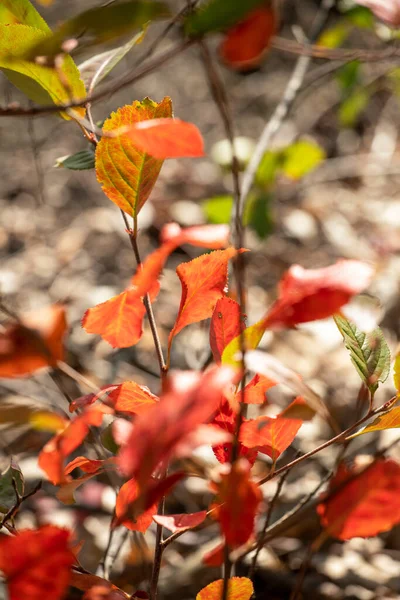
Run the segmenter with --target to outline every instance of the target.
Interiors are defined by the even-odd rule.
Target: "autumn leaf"
[[[201,256],[191,261],[178,266],[177,272],[182,288],[181,300],[177,318],[169,337],[169,349],[171,346],[173,337],[188,325],[210,317],[218,300],[223,297],[228,275],[228,261],[238,253],[235,248],[231,247],[225,250],[218,250]]]
[[[129,136],[125,134],[114,137],[103,136],[96,149],[96,176],[104,192],[110,200],[131,216],[136,217],[142,207],[150,195],[161,169],[163,161],[155,158],[139,149]],[[104,123],[103,130],[106,134],[124,128],[131,128],[134,124],[156,118],[172,118],[172,106],[170,98],[166,97],[158,104],[147,98],[141,102],[137,101],[121,108],[116,112]]]
[[[286,418],[286,412],[285,410],[275,417],[260,416],[258,418],[245,421],[241,426],[239,438],[244,445],[249,448],[256,448],[260,452],[268,455],[275,462],[279,457],[290,445],[293,441],[298,431],[303,423],[302,419]],[[300,398],[296,398],[289,406],[286,410],[292,410],[294,406],[304,404],[304,400]]]
[[[252,69],[260,65],[262,57],[269,46],[276,29],[276,18],[273,9],[269,6],[262,6],[253,11],[242,21],[229,30],[219,48],[219,53],[222,59],[228,66],[241,71]]]
[[[338,487],[338,491],[319,504],[317,510],[321,520],[321,524],[329,535],[340,540],[347,540],[356,537],[372,537],[382,532],[387,531],[400,522],[400,505],[398,501],[400,490],[400,467],[395,461],[388,459],[378,459],[358,476],[356,468],[348,469],[345,465],[341,464],[336,475],[331,481],[328,493]],[[353,478],[346,484],[345,482],[348,478]]]
[[[216,363],[220,363],[222,354],[224,350],[231,340],[240,335],[240,331],[245,328],[244,317],[240,311],[240,305],[234,300],[227,297],[223,297],[217,301],[212,315],[210,329],[210,346]]]
[[[220,543],[211,550],[205,553],[202,558],[202,563],[210,567],[222,566],[224,563],[224,544]]]
[[[251,380],[244,388],[243,393],[239,392],[236,395],[236,401],[242,401],[247,404],[263,404],[267,402],[266,395],[267,390],[277,385],[277,382],[269,378],[259,374],[256,374]]]
[[[42,308],[32,312],[22,315],[20,322],[6,324],[0,335],[0,377],[19,377],[29,375],[42,368],[50,366],[54,367],[59,360],[63,360],[64,356],[63,340],[67,329],[65,310],[63,306],[57,304]]]
[[[146,413],[152,406],[158,402],[158,397],[151,393],[147,387],[141,386],[133,381],[127,381],[119,385],[115,386],[109,395],[108,400],[112,403],[113,407],[116,411],[136,414],[138,415]]]
[[[229,226],[224,224],[214,224],[186,227],[188,228],[181,228],[178,223],[171,222],[163,226],[160,233],[160,239],[163,244],[170,242],[174,242],[176,246],[185,244],[189,244],[200,247],[203,247],[216,250],[225,248],[228,244],[230,232]]]
[[[256,323],[244,329],[242,336],[238,335],[232,339],[229,342],[223,351],[221,359],[223,364],[236,365],[240,365],[241,359],[242,337],[245,350],[247,351],[251,350],[255,350],[258,346],[263,336],[266,328],[264,320],[261,320]]]
[[[200,157],[204,155],[204,143],[200,132],[194,124],[173,118],[157,118],[139,122],[132,126],[125,135],[130,138],[133,144],[143,152],[156,158],[161,160],[169,158],[190,157]]]
[[[243,577],[233,577],[229,579],[227,600],[250,600],[254,592],[253,584],[250,579]],[[211,583],[201,590],[196,596],[196,600],[221,600],[223,591],[223,580],[221,579]]]
[[[170,389],[163,394],[158,403],[136,419],[134,429],[127,442],[121,450],[118,459],[119,467],[126,476],[135,479],[139,486],[143,486],[149,479],[157,467],[171,457],[178,444],[200,424],[207,422],[218,407],[222,392],[237,376],[236,372],[228,368],[213,368],[206,373],[182,372],[175,373],[170,380]]]
[[[117,588],[109,582],[104,580],[99,584],[94,586],[87,590],[82,600],[129,600],[136,597],[127,594],[121,590]]]
[[[186,514],[160,515],[153,515],[153,521],[169,530],[173,533],[185,531],[196,527],[203,523],[207,515],[207,511],[201,511],[196,513]]]
[[[238,547],[246,543],[253,534],[255,518],[262,498],[262,493],[258,485],[251,480],[250,471],[250,465],[247,460],[242,458],[234,463],[231,467],[230,472],[221,474],[221,481],[215,485],[216,497],[214,502],[211,506],[211,516],[219,522],[221,530],[225,537],[226,543],[230,548]]]
[[[140,513],[140,508],[137,515],[135,514],[131,507],[138,498],[140,494],[138,483],[133,479],[131,479],[122,486],[117,496],[116,503],[116,516],[118,520],[118,523],[133,531],[138,531],[144,533],[152,523],[152,520],[157,511],[157,503],[155,503],[144,512]]]
[[[19,600],[23,599],[36,600],[61,600],[66,592],[70,579],[71,568],[75,561],[75,557],[69,546],[70,532],[52,525],[45,525],[36,530],[27,530],[21,531],[15,536],[5,536],[0,539],[0,570],[5,576],[9,594],[9,600]]]
[[[229,402],[224,397],[222,400],[213,418],[212,424],[224,431],[230,434],[234,434],[236,430],[237,411],[235,412]],[[223,464],[229,462],[230,462],[232,454],[232,444],[229,440],[222,443],[216,444],[212,446],[213,451],[218,461]],[[246,458],[251,465],[253,465],[258,455],[258,450],[251,449],[247,447],[238,440],[238,456],[241,457]]]
[[[387,412],[379,416],[371,423],[356,433],[349,436],[345,439],[351,439],[358,436],[368,433],[390,429],[399,428],[400,426],[400,407],[396,407],[398,408],[393,408]]]

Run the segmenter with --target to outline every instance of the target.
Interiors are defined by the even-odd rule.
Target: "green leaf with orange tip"
[[[0,68],[9,80],[29,98],[39,104],[67,104],[71,99],[78,100],[85,98],[86,93],[77,68],[72,59],[68,56],[64,57],[61,67],[62,79],[55,68],[45,66],[22,59],[19,55],[33,43],[47,38],[49,34],[42,29],[35,28],[29,25],[15,24],[0,24]],[[84,116],[85,108],[77,108],[76,112],[78,116]],[[67,119],[72,118],[62,112],[63,117]],[[61,80],[65,78],[66,86]]]
[[[157,179],[164,160],[157,159],[140,150],[130,138],[128,134],[123,134],[116,137],[103,137],[97,146],[96,153],[96,172],[97,178],[108,198],[129,215],[136,217],[149,196]],[[127,105],[114,112],[106,121],[103,128],[104,132],[111,132],[125,128],[129,130],[134,124],[151,119],[166,118],[172,117],[172,106],[171,99],[166,97],[158,104],[146,97],[142,102],[136,101],[131,105]]]
[[[181,282],[182,290],[181,300],[177,318],[169,337],[169,349],[171,346],[172,340],[185,326],[211,317],[218,300],[223,297],[228,277],[228,261],[237,255],[236,248],[231,247],[224,250],[218,250],[201,256],[189,262],[180,264],[177,268],[177,273]]]
[[[253,585],[250,579],[243,577],[233,577],[229,580],[227,600],[250,600],[254,591]],[[221,579],[211,583],[201,590],[196,596],[196,600],[221,600],[223,589],[223,580]]]

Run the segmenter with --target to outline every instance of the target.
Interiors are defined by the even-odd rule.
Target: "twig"
[[[30,492],[23,496],[21,496],[17,488],[16,480],[13,477],[12,482],[13,488],[15,492],[16,498],[16,502],[14,506],[10,508],[8,512],[4,516],[0,522],[0,529],[7,526],[7,522],[14,517],[19,508],[23,501],[34,495],[42,487],[42,482],[39,482]]]
[[[244,174],[240,199],[239,210],[240,214],[243,214],[244,207],[254,182],[258,167],[273,138],[279,130],[288,115],[301,88],[313,55],[303,55],[303,53],[297,61],[294,69],[283,95],[272,116],[266,125],[259,139],[255,150]],[[335,0],[324,0],[314,22],[310,36],[310,41],[315,41],[318,37],[324,26]]]

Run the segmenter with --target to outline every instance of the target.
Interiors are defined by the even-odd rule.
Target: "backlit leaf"
[[[157,504],[155,503],[143,513],[135,515],[134,512],[129,510],[129,505],[132,505],[139,495],[139,487],[134,479],[131,479],[122,486],[117,496],[116,505],[116,513],[119,523],[131,530],[136,531],[145,532],[151,524],[153,517],[157,511]]]
[[[170,380],[170,389],[163,394],[156,406],[136,418],[134,429],[125,446],[121,449],[118,459],[120,469],[127,477],[134,478],[140,486],[148,481],[155,469],[172,455],[177,445],[200,424],[207,422],[219,405],[222,392],[235,376],[235,371],[229,368],[214,368],[203,374],[191,372],[177,372]]]
[[[227,600],[250,600],[254,591],[253,585],[250,579],[243,577],[233,577],[229,579]],[[221,600],[223,591],[223,580],[221,579],[211,583],[201,590],[196,596],[196,600]]]
[[[244,329],[243,336],[239,335],[231,340],[225,348],[222,354],[222,364],[238,365],[241,359],[240,355],[242,343],[242,336],[244,345],[246,351],[253,350],[257,348],[265,332],[265,320],[261,320],[256,323]]]
[[[266,454],[275,462],[284,451],[290,446],[294,439],[303,422],[301,419],[287,418],[285,410],[275,417],[260,416],[258,418],[245,421],[241,426],[239,438],[242,443],[249,448],[257,448],[259,452]],[[297,398],[291,404],[288,408],[289,409],[298,404],[304,404],[303,399]]]
[[[271,39],[275,32],[276,28],[276,18],[274,12],[270,6],[261,6],[248,14],[244,20],[237,24],[227,32],[226,36],[219,48],[219,53],[224,62],[229,66],[235,69],[242,70],[252,69],[260,64],[263,55],[269,46]]]
[[[113,404],[113,408],[117,411],[122,412],[137,414],[139,415],[147,412],[152,406],[158,402],[158,397],[152,394],[147,387],[139,385],[133,381],[127,381],[115,387],[108,396],[108,400]]]
[[[160,239],[163,244],[170,242],[175,242],[177,246],[184,244],[190,244],[195,246],[213,249],[222,249],[228,246],[230,231],[228,225],[204,225],[182,228],[176,223],[169,223],[163,226],[160,235]]]
[[[338,491],[331,496],[326,502],[322,501],[318,506],[318,512],[322,525],[331,536],[342,540],[346,540],[356,537],[371,537],[388,530],[400,522],[400,505],[398,501],[400,490],[400,467],[395,461],[387,459],[378,459],[368,468],[358,476],[356,467],[350,470],[342,464],[336,475],[331,481],[328,492],[338,487]],[[344,484],[347,478],[356,475],[349,483]]]
[[[57,361],[64,359],[63,339],[67,328],[65,309],[62,305],[53,305],[22,315],[20,323],[7,323],[0,334],[0,377],[19,377],[32,374],[39,369],[49,366],[56,366]]]
[[[208,0],[194,13],[187,16],[185,24],[188,35],[201,35],[213,31],[217,31],[231,28],[237,23],[245,18],[248,13],[262,5],[265,4],[265,0],[247,0],[247,3],[242,0],[231,0],[227,3],[226,0]]]
[[[233,464],[229,473],[222,473],[220,482],[215,485],[216,495],[215,501],[211,506],[212,511],[210,515],[220,523],[221,531],[224,535],[226,543],[231,549],[245,544],[253,534],[255,518],[262,499],[262,494],[261,490],[257,484],[251,480],[249,463],[245,459],[241,459]]]
[[[277,385],[277,382],[269,378],[259,374],[256,374],[250,382],[245,386],[243,394],[239,392],[237,393],[236,397],[238,401],[242,401],[248,404],[263,404],[267,402],[266,395],[267,390]]]
[[[217,301],[211,320],[210,331],[210,345],[215,362],[220,363],[222,354],[224,350],[231,340],[240,335],[240,331],[245,328],[244,318],[241,314],[240,309],[240,305],[234,300],[227,297],[223,297]]]
[[[6,578],[7,583],[9,600],[44,600],[61,600],[66,592],[70,579],[71,566],[75,563],[75,556],[69,547],[70,531],[51,525],[45,525],[36,530],[22,530],[15,536],[5,536],[0,539],[0,569]]]
[[[345,439],[351,439],[360,435],[368,433],[390,429],[399,428],[400,426],[400,407],[396,407],[398,408],[393,408],[387,412],[379,416],[370,424],[365,427],[361,430]]]
[[[179,531],[179,532],[194,528],[201,524],[205,520],[207,515],[207,511],[201,511],[196,513],[186,514],[162,515],[154,515],[153,519],[157,524],[161,525],[169,530],[173,533]]]
[[[71,39],[77,39],[79,43],[78,48],[96,45],[116,39],[136,29],[140,28],[151,19],[168,17],[169,11],[163,2],[140,0],[130,0],[118,1],[91,8],[62,23],[51,36],[44,40],[31,46],[26,53],[27,58],[33,59],[38,56],[53,57],[63,51],[63,45]]]
[[[132,126],[125,135],[130,138],[134,145],[141,151],[159,159],[186,157],[199,157],[204,155],[204,143],[200,132],[194,124],[173,118],[155,118],[148,120],[139,122]]]
[[[346,318],[340,315],[336,315],[334,319],[338,328],[342,335],[346,346],[350,353],[351,359],[356,369],[362,380],[367,386],[371,393],[375,393],[380,382],[384,382],[388,377],[390,370],[390,351],[382,332],[378,327],[371,332],[365,333],[359,330],[356,325],[347,320]]]
[[[228,261],[235,256],[237,252],[235,248],[231,247],[225,250],[219,250],[201,256],[187,263],[183,263],[177,267],[177,273],[182,285],[182,295],[177,319],[169,337],[169,348],[171,345],[173,337],[189,324],[211,317],[217,301],[223,297],[228,275]]]
[[[55,68],[33,63],[20,57],[22,53],[34,43],[47,39],[49,34],[44,30],[27,25],[15,24],[4,25],[0,23],[0,68],[9,80],[29,98],[39,104],[61,104],[68,103],[72,99],[79,100],[85,97],[84,85],[80,78],[78,69],[73,61],[69,56],[65,56],[60,67],[62,73],[62,79]],[[79,115],[83,116],[85,112],[84,107],[76,109]],[[63,79],[67,82],[68,87],[64,86]],[[63,114],[64,118],[69,119],[67,115]]]
[[[132,216],[136,216],[148,198],[152,190],[162,166],[163,161],[149,155],[139,149],[128,135],[121,135],[117,137],[102,137],[96,149],[96,174],[104,192],[117,206]],[[123,128],[130,128],[136,123],[152,119],[172,117],[172,107],[170,98],[166,97],[159,105],[146,97],[142,102],[137,101],[121,108],[107,119],[103,128],[105,132],[111,132]]]
[[[23,497],[24,491],[24,479],[21,471],[19,467],[11,462],[11,463],[7,470],[0,475],[0,512],[5,513],[10,509],[16,505],[17,501],[15,490],[13,484],[13,479],[19,494]]]
[[[234,410],[228,401],[223,397],[213,419],[212,424],[227,433],[232,435],[236,432],[237,412],[238,409]],[[214,444],[210,441],[207,443],[211,443],[213,451],[218,461],[223,464],[231,461],[232,451],[232,442],[225,440],[222,443]],[[237,450],[238,456],[246,459],[252,467],[258,455],[258,450],[251,449],[247,447],[239,440]]]

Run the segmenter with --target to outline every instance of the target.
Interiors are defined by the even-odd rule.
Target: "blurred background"
[[[285,120],[261,166],[246,215],[248,258],[248,324],[256,322],[276,296],[276,285],[285,270],[294,263],[313,268],[329,265],[341,257],[372,261],[378,273],[367,295],[353,303],[348,314],[364,328],[380,325],[393,352],[400,336],[399,289],[400,279],[400,178],[399,133],[400,70],[393,59],[368,63],[314,60],[289,118]],[[87,334],[79,325],[85,310],[123,291],[136,267],[119,209],[104,196],[93,170],[75,171],[57,165],[60,159],[88,147],[79,128],[54,116],[0,119],[0,291],[3,304],[20,313],[59,301],[67,303],[69,324],[68,363],[98,386],[133,379],[157,393],[159,386],[152,340],[148,327],[137,347],[116,351],[98,337]],[[144,79],[92,106],[95,122],[102,122],[114,109],[147,96],[159,102],[164,96],[171,96],[176,117],[196,123],[205,138],[206,157],[166,161],[151,197],[139,216],[141,256],[145,256],[158,245],[160,227],[172,220],[184,226],[229,221],[232,189],[230,155],[221,118],[211,96],[199,50],[195,45]],[[304,584],[304,598],[358,599],[400,598],[400,529],[373,539],[327,544],[315,555]],[[360,381],[332,320],[308,324],[295,330],[266,335],[261,345],[304,378],[325,400],[343,429],[355,420]],[[218,61],[219,35],[211,37],[209,46],[227,89],[234,117],[238,154],[245,165],[261,132],[281,98],[298,56],[270,48],[258,68],[242,74]],[[53,487],[44,483],[44,492],[29,501],[19,517],[20,525],[51,520],[75,527],[86,541],[81,557],[84,567],[94,571],[106,547],[114,496],[106,479],[83,487],[75,507],[66,507],[47,494]],[[256,580],[257,598],[288,599],[307,544],[320,531],[315,511],[310,510],[300,524],[273,540],[261,555]],[[189,532],[166,551],[162,580],[162,598],[190,599],[220,571],[202,565],[201,556],[217,530],[215,526]],[[322,45],[367,48],[383,47],[396,34],[348,1],[334,7],[323,35]],[[275,517],[282,515],[308,493],[333,465],[338,450],[331,448],[292,471],[282,490]],[[202,252],[187,245],[171,256],[162,279],[162,291],[154,307],[164,346],[178,310],[181,287],[174,268]],[[47,437],[7,425],[0,434],[0,450],[4,466],[11,455],[17,459],[28,481],[41,478],[34,459]],[[66,411],[66,402],[47,374],[24,380],[1,380],[0,391],[4,402],[55,405]],[[117,585],[139,586],[148,571],[152,554],[141,538],[128,536],[112,571]],[[199,368],[207,357],[208,323],[199,323],[179,333],[172,361],[175,368]],[[319,1],[282,1],[280,36],[301,39],[310,31]],[[200,511],[211,499],[206,482],[193,476],[172,493],[169,512]],[[317,417],[302,427],[292,448],[282,457],[282,464],[322,443],[331,433]],[[153,24],[141,44],[132,48],[110,77],[135,69],[165,24]],[[51,26],[83,9],[81,1],[55,2],[40,11]],[[398,437],[395,430],[352,442],[350,456],[358,450],[371,454]],[[2,103],[27,102],[3,76],[0,83]],[[274,390],[269,397],[268,415],[287,405],[288,394]],[[181,38],[177,26],[158,45],[160,54]],[[216,466],[212,452],[205,449],[196,457],[203,469]],[[380,403],[393,395],[392,378],[380,390]],[[275,492],[275,480],[264,487],[267,498]],[[270,466],[260,462],[255,472],[263,474]],[[247,566],[238,564],[238,573],[246,573]],[[100,3],[86,0],[84,8]],[[182,3],[170,2],[178,11]]]

